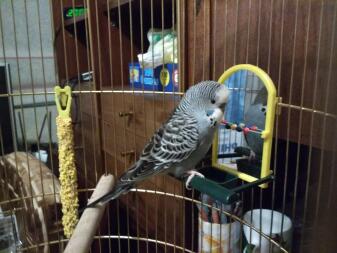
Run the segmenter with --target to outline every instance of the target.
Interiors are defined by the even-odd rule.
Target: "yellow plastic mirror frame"
[[[273,133],[275,114],[277,100],[276,97],[276,91],[275,86],[273,82],[269,76],[263,70],[256,66],[248,64],[240,64],[232,67],[225,71],[221,76],[217,82],[224,84],[227,79],[234,73],[241,70],[247,70],[257,75],[265,86],[267,90],[268,94],[267,102],[265,128],[261,135],[264,140],[262,161],[260,178],[266,177],[272,173],[270,169],[270,163],[272,144]],[[248,174],[238,171],[223,164],[218,163],[218,131],[215,135],[213,142],[212,155],[212,166],[236,176],[241,179],[248,182],[252,182],[259,179]],[[266,188],[268,184],[263,184],[259,186],[262,188]]]

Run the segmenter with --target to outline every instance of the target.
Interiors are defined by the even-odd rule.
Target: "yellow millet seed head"
[[[73,151],[73,135],[72,131],[71,118],[57,117],[56,121],[57,127],[57,134],[59,141],[59,146],[60,180],[61,187],[60,194],[62,205],[62,214],[63,212],[62,222],[64,229],[64,233],[68,239],[70,238],[75,228],[78,221],[78,203],[77,180],[77,174],[75,164],[75,159]]]

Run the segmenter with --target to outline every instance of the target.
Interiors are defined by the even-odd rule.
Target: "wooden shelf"
[[[109,6],[110,10],[119,6],[121,6],[125,4],[129,4],[127,3],[134,1],[132,0],[109,0],[109,3],[105,5],[106,8],[105,9],[107,8],[107,5]]]
[[[72,26],[73,26],[73,25],[85,20],[86,18],[87,20],[87,15],[83,15],[78,17],[67,19],[64,21],[64,25],[65,27]]]

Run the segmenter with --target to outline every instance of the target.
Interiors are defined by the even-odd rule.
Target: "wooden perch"
[[[74,253],[72,252],[80,253],[84,253],[89,251],[94,236],[96,231],[104,212],[105,205],[97,205],[97,207],[89,208],[84,211],[65,249],[64,253]],[[102,196],[108,192],[112,190],[114,183],[114,177],[111,175],[103,175],[100,179],[89,201],[89,203]]]

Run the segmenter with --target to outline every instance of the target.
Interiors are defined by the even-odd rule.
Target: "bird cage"
[[[270,1],[200,0],[1,0],[0,6],[0,252],[204,252],[333,252],[336,247],[337,210],[335,193],[336,163],[337,73],[335,69],[337,62],[337,2],[332,0],[274,0]],[[212,146],[195,167],[203,176],[195,176],[186,185],[186,179],[163,173],[146,179],[130,188],[128,192],[105,204],[100,203],[92,208],[83,209],[118,184],[118,178],[136,163],[155,132],[169,119],[188,89],[201,81],[214,80],[229,91],[223,119],[217,123]]]

